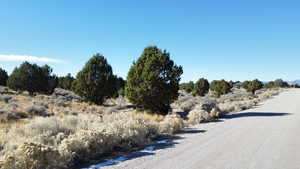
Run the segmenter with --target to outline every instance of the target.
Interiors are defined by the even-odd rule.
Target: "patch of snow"
[[[118,163],[123,162],[129,159],[130,155],[130,154],[128,155],[124,155],[108,161],[97,164],[96,165],[92,165],[87,168],[81,168],[84,169],[98,169],[106,166],[113,165]],[[148,146],[143,149],[139,151],[133,153],[139,153],[137,152],[145,153],[154,151],[156,147],[155,145],[151,146]],[[168,140],[160,140],[162,141],[157,141],[156,144],[167,144],[168,142]]]

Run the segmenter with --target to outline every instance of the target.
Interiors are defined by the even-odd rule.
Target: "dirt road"
[[[170,143],[156,148],[158,149],[150,153],[132,154],[132,157],[123,162],[102,168],[109,169],[300,169],[300,89],[291,89],[263,103],[255,108],[245,111],[229,115],[217,121],[198,125],[173,138]]]

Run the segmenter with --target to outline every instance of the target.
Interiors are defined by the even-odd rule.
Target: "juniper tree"
[[[191,93],[193,91],[194,87],[194,83],[195,82],[191,81],[186,83],[181,83],[180,85],[180,89],[186,91],[187,93]]]
[[[72,85],[75,80],[75,78],[70,75],[72,74],[68,73],[66,76],[60,77],[59,78],[58,87],[63,89],[70,90],[72,89]]]
[[[209,92],[209,89],[210,85],[207,79],[202,78],[198,80],[195,84],[193,90],[193,92],[192,92],[194,96],[198,95],[199,96],[203,96]]]
[[[176,65],[170,58],[170,54],[164,50],[163,51],[155,46],[150,46],[145,48],[142,54],[135,63],[134,62],[130,69],[127,77],[126,92],[127,98],[133,103],[140,109],[155,113],[163,114],[167,114],[170,108],[171,103],[178,98],[178,94],[180,77],[183,72],[182,67]]]
[[[3,69],[0,68],[0,85],[5,86],[6,86],[7,82],[8,76],[7,72]]]
[[[262,86],[264,86],[262,82],[257,79],[256,79],[252,81],[251,81],[244,86],[244,87],[247,91],[253,93],[251,94],[255,94],[255,90],[256,91],[260,89],[264,87]]]
[[[231,87],[229,83],[227,81],[223,80],[215,80],[211,82],[210,87],[210,88],[214,93],[216,97],[220,97],[222,95],[229,93],[231,91]]]
[[[30,64],[29,62],[25,62],[20,65],[20,66],[15,68],[12,73],[9,77],[7,81],[7,85],[12,89],[19,91],[28,91],[31,96],[35,93],[47,93],[45,94],[51,93],[56,86],[57,85],[56,80],[56,76],[52,75],[52,69],[47,65],[41,67],[36,64]]]
[[[87,62],[81,71],[77,74],[76,79],[73,83],[73,88],[75,92],[88,101],[92,102],[96,104],[103,104],[104,100],[107,98],[112,97],[113,93],[113,91],[115,88],[115,77],[113,74],[112,68],[108,63],[104,56],[99,54],[96,54]]]

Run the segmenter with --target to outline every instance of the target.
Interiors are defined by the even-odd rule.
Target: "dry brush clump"
[[[193,125],[198,124],[202,122],[209,121],[220,116],[221,116],[221,112],[218,107],[214,104],[204,104],[202,105],[197,105],[188,115],[188,122]]]
[[[61,168],[62,165],[63,167],[63,162],[62,158],[57,158],[61,156],[60,155],[58,151],[59,150],[54,149],[51,147],[41,144],[37,143],[25,143],[18,147],[18,148],[13,155],[5,155],[3,159],[5,161],[1,164],[1,168],[14,169],[30,169],[46,169]]]
[[[175,114],[170,114],[165,117],[164,120],[160,122],[159,127],[159,132],[163,134],[173,134],[180,130],[186,126],[186,124],[182,118],[179,115]]]
[[[1,127],[0,138],[0,155],[1,159],[0,165],[2,169],[7,169],[16,168],[20,169],[35,168],[67,168],[81,161],[88,161],[94,157],[98,157],[104,154],[117,150],[127,150],[133,147],[149,144],[154,139],[161,135],[172,134],[181,129],[185,126],[183,121],[178,115],[172,114],[166,116],[162,119],[157,116],[152,119],[141,113],[132,112],[125,112],[99,115],[93,114],[80,114],[76,116],[72,115],[45,117],[36,117],[23,123],[18,122],[7,127]]]

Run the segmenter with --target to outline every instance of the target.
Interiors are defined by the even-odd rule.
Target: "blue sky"
[[[70,72],[74,75],[80,70],[88,59],[95,53],[100,53],[104,55],[112,66],[115,74],[125,77],[132,62],[138,58],[146,46],[155,45],[170,52],[172,59],[184,68],[183,81],[196,80],[201,77],[210,79],[242,80],[258,78],[265,81],[280,78],[287,80],[300,79],[300,1],[251,0],[188,0],[184,1],[180,0],[105,0],[43,0],[1,0],[0,5],[0,66],[10,72],[25,59],[42,64],[48,63],[57,75],[64,75]]]

